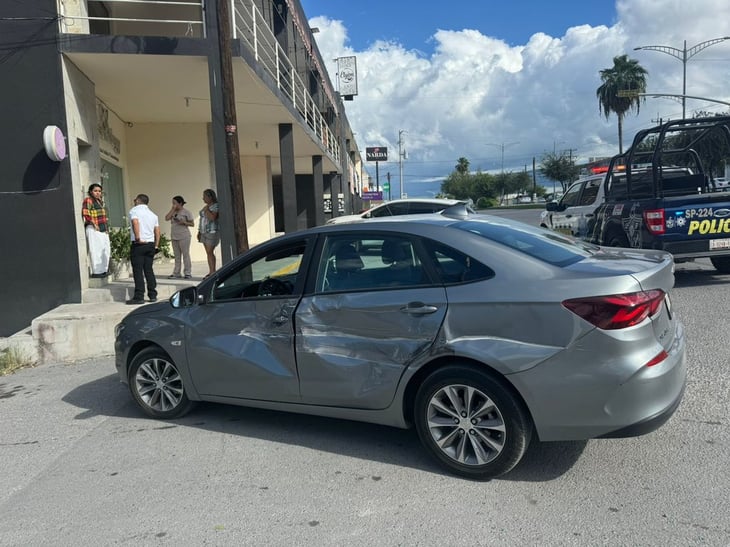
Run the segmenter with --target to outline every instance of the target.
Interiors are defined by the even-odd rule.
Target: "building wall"
[[[71,176],[69,182],[75,199],[72,200],[75,237],[76,241],[78,270],[82,285],[86,284],[89,273],[87,249],[83,222],[81,218],[82,203],[89,185],[93,181],[98,181],[99,165],[99,148],[94,126],[96,118],[96,102],[94,85],[76,66],[62,58],[63,83],[68,132],[67,136],[68,158]]]
[[[215,189],[215,184],[211,175],[207,124],[135,124],[126,130],[126,140],[128,144],[126,175],[126,185],[131,207],[131,199],[139,193],[147,194],[150,198],[150,207],[160,218],[161,231],[170,236],[170,222],[164,220],[165,214],[170,210],[172,197],[180,194],[187,202],[185,206],[195,217],[195,227],[191,228],[193,239],[191,246],[191,256],[194,261],[206,261],[205,252],[202,245],[195,240],[198,224],[198,212],[203,207],[202,192],[209,188]]]
[[[0,313],[0,336],[10,335],[30,325],[33,318],[63,303],[81,301],[81,286],[78,273],[76,228],[67,220],[73,209],[73,189],[70,184],[70,163],[68,158],[56,163],[46,155],[43,145],[43,134],[45,126],[56,125],[67,135],[66,118],[62,91],[63,79],[57,47],[57,23],[47,17],[57,9],[55,0],[28,0],[23,2],[0,2],[0,48],[3,52],[3,60],[0,64],[0,116],[2,145],[0,151],[0,216],[3,228],[0,232],[0,281],[4,301]]]
[[[273,195],[271,167],[271,158],[266,156],[242,157],[241,163],[248,234],[249,246],[253,246],[268,240],[276,234],[274,224]]]

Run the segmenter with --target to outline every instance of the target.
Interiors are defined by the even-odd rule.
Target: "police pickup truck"
[[[677,263],[708,256],[714,267],[722,273],[730,273],[730,192],[716,184],[708,173],[720,170],[730,158],[730,116],[673,121],[639,132],[626,152],[611,159],[606,174],[584,178],[574,183],[559,202],[547,204],[543,225],[600,245],[619,247],[658,249],[672,253]]]

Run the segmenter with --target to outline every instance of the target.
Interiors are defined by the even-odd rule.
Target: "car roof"
[[[460,200],[449,198],[400,198],[402,199],[397,199],[386,201],[375,206],[372,208],[379,207],[385,205],[404,202],[409,203],[416,202],[433,204],[452,205],[459,203],[464,203],[469,200]]]
[[[339,232],[344,231],[375,231],[380,230],[419,233],[422,229],[430,233],[434,226],[437,231],[443,228],[464,220],[463,212],[459,208],[455,208],[453,215],[441,213],[437,214],[427,213],[381,217],[355,222],[335,224],[327,224],[311,228],[291,234],[294,235],[306,232],[312,234],[333,231]],[[517,225],[525,225],[523,223],[502,217],[479,213],[469,213],[469,219]],[[462,203],[456,200],[457,204]]]

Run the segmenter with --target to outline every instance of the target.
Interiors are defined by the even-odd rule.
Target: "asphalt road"
[[[475,545],[682,545],[730,546],[730,404],[730,350],[727,343],[727,311],[730,307],[730,276],[717,275],[707,262],[678,267],[672,305],[685,324],[688,341],[689,379],[685,397],[675,416],[660,430],[640,438],[533,444],[523,462],[507,476],[482,484],[445,475],[425,454],[412,431],[306,416],[205,404],[180,421],[160,422],[144,418],[115,374],[112,358],[26,369],[0,379],[0,545],[314,545],[318,546]]]

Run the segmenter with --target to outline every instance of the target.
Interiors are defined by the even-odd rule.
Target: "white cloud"
[[[361,150],[368,146],[388,146],[393,165],[379,168],[393,170],[397,157],[398,129],[407,130],[404,138],[409,157],[403,168],[410,180],[449,175],[460,155],[468,158],[473,168],[500,169],[501,147],[486,144],[515,143],[504,147],[505,168],[519,170],[547,151],[569,149],[580,158],[615,154],[618,150],[616,117],[604,118],[599,113],[595,90],[600,85],[599,70],[613,66],[612,57],[627,53],[649,71],[648,91],[682,93],[682,62],[656,51],[632,51],[635,46],[649,45],[692,46],[700,42],[730,34],[730,3],[725,0],[696,0],[690,5],[676,0],[618,0],[616,22],[611,26],[575,26],[558,38],[537,32],[526,44],[512,46],[474,30],[433,30],[433,54],[406,49],[399,43],[375,42],[365,51],[354,51],[348,44],[346,23],[319,17],[309,21],[321,30],[315,37],[331,74],[335,74],[334,57],[357,55],[359,95],[345,106]],[[703,51],[687,63],[687,94],[730,101],[730,40]],[[631,114],[625,119],[625,148],[636,130],[653,125],[651,119],[681,117],[681,104],[673,100],[648,98],[637,117]],[[722,105],[687,99],[688,117],[697,109],[718,112],[730,110]]]

